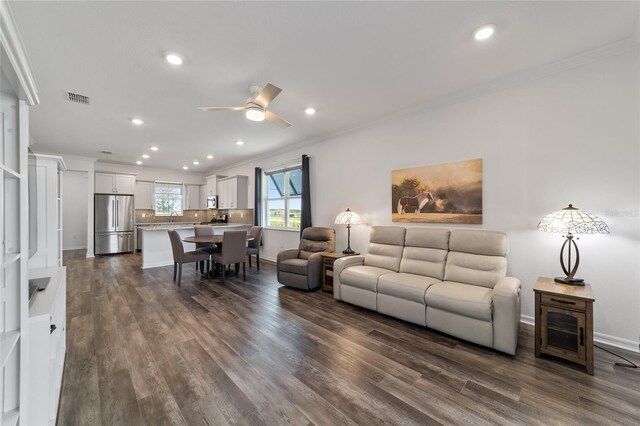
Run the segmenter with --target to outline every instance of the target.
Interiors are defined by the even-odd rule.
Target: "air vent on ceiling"
[[[71,92],[65,92],[65,97],[68,101],[86,105],[90,105],[90,99],[88,96],[75,93]]]
[[[99,151],[103,154],[107,155],[111,155],[112,153],[111,151],[103,150],[101,151]]]

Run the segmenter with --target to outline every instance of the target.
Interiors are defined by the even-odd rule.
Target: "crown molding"
[[[216,169],[217,171],[221,171],[249,164],[261,159],[267,159],[335,138],[349,134],[385,123],[397,121],[433,110],[464,102],[483,96],[524,85],[557,74],[592,63],[606,60],[612,57],[640,50],[640,41],[635,35],[610,44],[586,51],[559,61],[543,65],[492,80],[461,91],[451,93],[436,99],[406,107],[382,117],[378,117],[356,125],[314,138],[300,141],[263,156],[258,156]]]
[[[9,6],[5,0],[0,0],[0,40],[3,50],[3,57],[6,56],[12,67],[21,89],[20,97],[24,97],[31,106],[38,104],[40,101],[38,95],[38,87],[27,56],[19,33]]]

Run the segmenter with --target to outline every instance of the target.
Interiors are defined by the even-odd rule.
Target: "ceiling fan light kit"
[[[246,118],[252,121],[264,121],[265,119],[265,112],[258,106],[252,105],[247,108],[245,112],[245,114]]]
[[[198,109],[205,112],[218,111],[245,111],[245,117],[252,121],[269,121],[283,128],[291,127],[291,124],[274,113],[267,110],[268,106],[281,91],[281,89],[269,83],[261,89],[259,86],[251,86],[249,89],[254,98],[248,100],[245,106],[227,107],[199,107]]]

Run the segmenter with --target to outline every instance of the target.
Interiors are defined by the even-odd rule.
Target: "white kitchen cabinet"
[[[62,175],[67,168],[62,158],[63,157],[39,154],[35,154],[36,160],[36,168],[37,226],[37,248],[35,253],[29,260],[29,268],[57,267],[62,266]]]
[[[186,189],[184,209],[188,210],[201,209],[200,192],[200,185],[186,185]]]
[[[131,194],[135,193],[135,175],[127,175],[103,173],[95,173],[95,193]]]
[[[29,335],[27,375],[27,399],[32,402],[28,407],[28,425],[55,425],[62,381],[62,376],[66,350],[66,267],[61,267],[30,270],[29,277],[33,279],[42,278],[49,278],[49,282],[45,290],[38,292],[29,308]]]
[[[219,204],[221,209],[244,209],[248,208],[248,176],[233,176],[218,180],[218,188]]]
[[[135,209],[154,209],[154,182],[147,182],[139,181],[135,183],[134,198],[134,203]]]
[[[199,209],[204,210],[208,208],[207,203],[208,192],[207,185],[200,185],[199,192],[200,195],[199,200]]]

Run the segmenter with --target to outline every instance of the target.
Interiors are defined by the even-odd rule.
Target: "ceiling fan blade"
[[[292,124],[283,119],[277,115],[269,111],[265,111],[265,119],[281,127],[286,128],[292,126]]]
[[[262,89],[262,90],[255,98],[252,103],[254,103],[262,107],[262,108],[266,108],[273,100],[273,99],[283,90],[269,83]]]
[[[240,111],[245,110],[248,108],[245,106],[240,106],[238,107],[198,107],[199,110],[207,112],[208,111]]]

